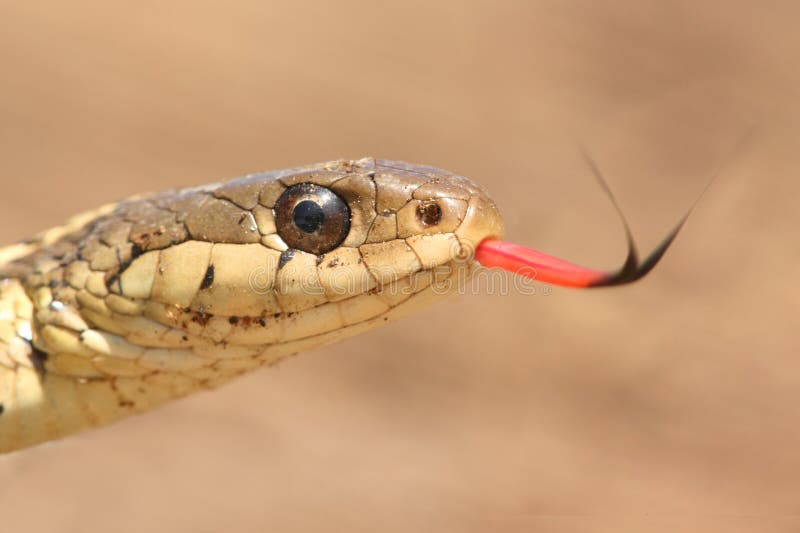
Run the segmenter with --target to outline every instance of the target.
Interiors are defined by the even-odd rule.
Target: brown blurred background
[[[797,2],[484,1],[394,2],[341,1],[137,2],[0,2],[0,242],[7,243],[59,223],[73,213],[138,192],[208,182],[249,172],[336,158],[373,155],[439,166],[471,177],[488,188],[506,216],[509,238],[583,263],[610,268],[623,259],[624,243],[619,224],[578,154],[578,141],[588,146],[609,179],[645,249],[657,242],[703,188],[718,166],[725,167],[661,267],[635,287],[592,292],[556,290],[549,296],[464,295],[397,324],[250,375],[216,392],[196,396],[113,427],[0,458],[0,532],[38,532],[581,531],[800,531],[800,362],[796,279],[800,269],[796,232],[800,221],[797,143],[800,70]],[[757,132],[742,150],[733,148],[753,123]]]

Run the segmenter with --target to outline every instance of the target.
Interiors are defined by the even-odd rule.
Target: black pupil
[[[315,202],[308,200],[304,200],[296,205],[293,212],[293,218],[294,222],[299,229],[307,233],[313,233],[321,226],[324,221],[325,216],[321,207]]]

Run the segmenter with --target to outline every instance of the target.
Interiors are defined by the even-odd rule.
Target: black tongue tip
[[[657,265],[677,236],[697,204],[711,184],[716,176],[711,180],[686,213],[670,232],[644,260],[640,262],[636,245],[629,223],[608,184],[594,161],[585,149],[581,146],[581,154],[591,170],[595,178],[612,204],[624,228],[628,249],[628,253],[624,265],[616,272],[589,285],[588,287],[605,287],[622,285],[634,282],[644,277]]]
[[[606,287],[622,285],[632,283],[642,278],[646,275],[658,264],[677,236],[684,225],[689,215],[688,212],[681,220],[644,260],[640,262],[638,256],[635,245],[629,235],[628,244],[628,254],[625,263],[620,270],[606,278],[597,281],[588,287]]]

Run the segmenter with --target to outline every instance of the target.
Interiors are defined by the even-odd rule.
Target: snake
[[[368,157],[356,160],[339,160],[255,174],[207,185],[136,196],[83,213],[30,239],[0,249],[0,453],[11,452],[121,420],[198,391],[213,389],[243,374],[398,319],[460,290],[481,268],[496,267],[543,282],[574,287],[596,287],[630,283],[650,272],[676,235],[682,221],[643,262],[639,260],[626,222],[629,250],[624,266],[613,273],[590,269],[503,240],[504,224],[496,203],[472,180],[438,168]]]

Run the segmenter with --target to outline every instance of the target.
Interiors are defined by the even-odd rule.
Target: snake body
[[[503,235],[502,221],[493,201],[473,182],[440,169],[370,158],[353,161],[338,161],[251,175],[225,182],[131,198],[79,216],[28,241],[0,249],[0,452],[8,452],[116,421],[196,391],[213,388],[251,370],[274,363],[290,355],[346,338],[407,314],[456,290],[478,267],[471,254],[476,243]],[[337,227],[324,226],[339,216]],[[330,204],[340,211],[324,212]]]

